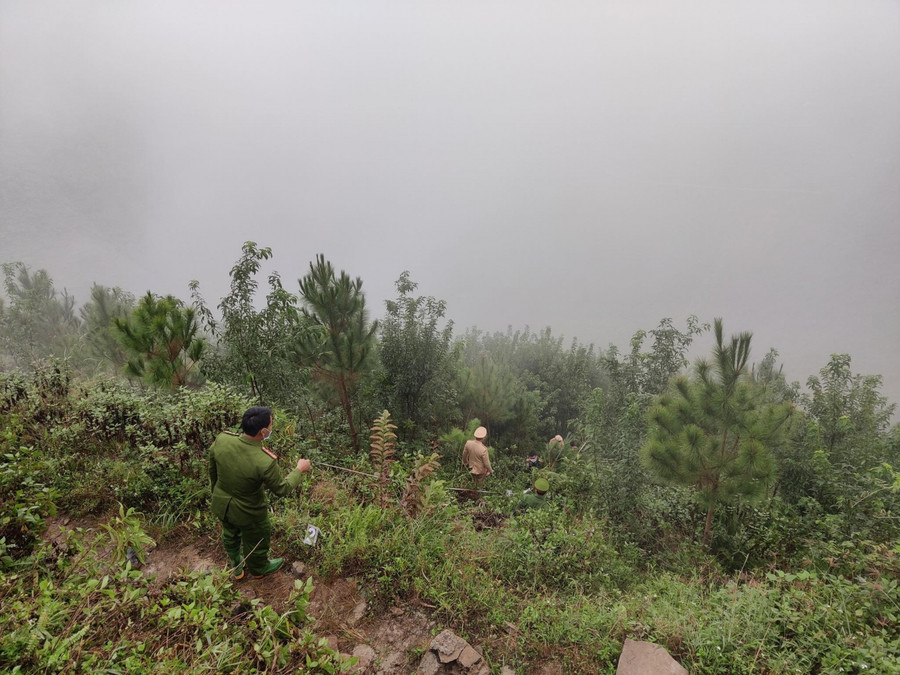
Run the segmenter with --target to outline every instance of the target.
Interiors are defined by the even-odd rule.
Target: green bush
[[[551,509],[527,511],[511,520],[500,536],[505,540],[493,565],[494,572],[510,586],[529,591],[566,591],[578,594],[588,594],[607,589],[628,587],[631,569],[608,541],[605,526],[601,521],[588,516],[573,516]]]
[[[55,503],[57,492],[44,481],[48,471],[48,463],[30,446],[15,447],[16,430],[13,424],[3,431],[0,453],[0,568],[12,567],[29,556],[40,535],[46,527],[45,518],[56,514]]]

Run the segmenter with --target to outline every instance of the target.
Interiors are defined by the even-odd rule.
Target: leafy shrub
[[[38,538],[45,528],[45,519],[55,514],[56,491],[43,482],[47,471],[47,465],[31,446],[11,447],[15,440],[15,430],[11,427],[4,430],[0,463],[0,568],[10,567],[30,554]]]
[[[505,541],[491,569],[511,586],[532,591],[554,590],[585,594],[628,585],[630,569],[608,541],[603,523],[593,518],[569,516],[554,509],[527,511],[512,520],[502,534]]]

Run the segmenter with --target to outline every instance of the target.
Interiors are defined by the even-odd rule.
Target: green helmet
[[[550,486],[548,480],[545,478],[541,477],[536,479],[534,483],[534,487],[535,491],[540,492],[547,492]]]

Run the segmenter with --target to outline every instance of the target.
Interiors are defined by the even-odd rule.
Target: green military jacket
[[[302,478],[301,472],[295,469],[284,478],[276,462],[277,456],[259,442],[231,432],[223,432],[217,436],[209,451],[209,475],[212,493],[211,508],[214,514],[222,520],[226,520],[236,526],[244,526],[266,520],[268,503],[264,491],[264,486],[277,495],[284,496],[296,489]]]
[[[546,495],[542,495],[535,493],[527,493],[522,498],[519,505],[520,510],[536,509],[541,510],[548,508],[549,504],[546,498]]]

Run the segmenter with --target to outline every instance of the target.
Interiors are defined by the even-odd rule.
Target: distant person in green
[[[272,432],[273,413],[268,407],[252,407],[244,413],[241,424],[242,435],[227,431],[218,435],[209,451],[209,474],[212,492],[211,510],[222,521],[222,541],[237,580],[245,577],[244,562],[252,575],[260,577],[278,570],[284,562],[283,558],[268,559],[271,531],[271,524],[268,514],[268,504],[263,487],[280,496],[286,496],[300,484],[302,474],[310,470],[311,462],[307,459],[299,459],[295,468],[284,478],[276,461],[278,455],[262,445]]]
[[[535,480],[533,487],[535,492],[529,492],[524,495],[517,510],[522,511],[532,509],[546,509],[549,505],[547,498],[547,493],[549,490],[549,483],[546,478],[540,477]]]

